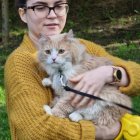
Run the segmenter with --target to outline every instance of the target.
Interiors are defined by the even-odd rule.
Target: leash
[[[129,107],[115,102],[108,101],[96,96],[92,95],[79,91],[76,90],[71,88],[72,87],[67,86],[66,83],[63,82],[63,79],[64,77],[61,73],[60,76],[60,80],[61,84],[66,91],[70,91],[80,95],[83,96],[93,99],[103,101],[104,102],[113,104],[125,109],[134,113],[138,115],[140,115],[140,112]]]

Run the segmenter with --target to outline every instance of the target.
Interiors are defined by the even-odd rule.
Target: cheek
[[[46,62],[47,64],[51,64],[52,63],[52,59],[49,55],[49,57],[47,57]]]
[[[41,20],[38,19],[34,16],[31,17],[30,15],[27,20],[29,21],[27,21],[28,25],[28,29],[33,33],[36,34],[40,34],[39,31],[41,31],[42,27],[42,20],[40,19]]]
[[[56,62],[60,63],[60,64],[65,62],[65,60],[63,56],[61,55],[62,56],[58,55],[56,61]]]
[[[59,21],[60,23],[60,30],[62,31],[66,23],[66,16],[62,16],[64,17],[60,17]]]

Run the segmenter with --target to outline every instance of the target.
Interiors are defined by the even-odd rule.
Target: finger
[[[81,91],[81,90],[84,85],[84,83],[83,82],[79,82],[74,88],[75,90],[80,91]],[[70,95],[70,100],[72,100],[76,97],[74,96],[77,96],[77,94],[73,92],[71,92]]]
[[[81,74],[77,76],[69,79],[71,82],[76,82],[80,81],[83,77],[84,74]]]
[[[77,84],[74,88],[75,90],[80,91],[82,88],[84,84],[85,83],[81,82]],[[69,97],[72,102],[76,96],[78,96],[76,93],[72,92],[70,92]],[[79,94],[79,96],[80,96],[80,95]]]
[[[71,100],[71,105],[76,107],[78,103],[82,100],[83,96],[79,95],[76,95],[72,101]]]
[[[67,101],[68,99],[71,103],[71,100],[73,100],[75,96],[75,93],[71,92],[67,92]]]
[[[97,91],[95,93],[94,91],[94,96],[97,96],[98,97],[100,93]]]
[[[77,108],[82,108],[80,107],[88,106],[88,104],[92,101],[93,103],[93,99],[92,99],[88,97],[84,97],[82,101],[78,104],[77,103]],[[86,89],[88,90],[90,90],[86,93],[92,95],[94,91],[94,87],[89,88],[91,89]]]
[[[76,105],[76,108],[81,108],[85,106],[89,103],[91,99],[87,97],[83,97],[80,102]]]
[[[95,102],[96,100],[97,102],[97,99],[93,99],[88,103],[87,107],[88,105],[88,107],[93,105]],[[97,97],[99,97],[99,95],[100,93],[96,91],[95,93],[94,91],[94,95],[92,92],[92,96],[93,95]]]
[[[92,99],[88,102],[87,106],[90,107],[93,105],[94,105],[94,104],[96,100]]]
[[[75,106],[82,100],[83,96],[75,94],[76,95],[72,101],[71,103],[74,107]],[[76,90],[83,92],[86,92],[87,91],[87,87],[84,87],[83,89],[84,83],[80,83],[76,86]]]

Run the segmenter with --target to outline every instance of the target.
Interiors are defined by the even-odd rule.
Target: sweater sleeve
[[[95,140],[95,132],[93,123],[89,121],[81,121],[78,123],[73,122],[66,118],[58,118],[54,116],[50,116],[43,111],[43,105],[49,103],[51,99],[51,93],[50,89],[44,88],[41,84],[41,78],[39,70],[32,56],[28,53],[22,52],[23,53],[12,54],[7,61],[5,67],[5,85],[7,97],[7,108],[10,125],[11,133],[18,136],[18,139],[31,140],[31,139],[35,140],[55,140],[53,139],[62,140],[67,140],[71,139],[76,140]]]
[[[96,56],[105,57],[112,61],[115,66],[118,66],[124,68],[126,70],[128,77],[130,81],[128,86],[124,87],[120,87],[120,91],[129,95],[140,95],[140,64],[130,61],[123,60],[117,57],[111,55],[103,48],[101,46],[86,40],[80,39],[81,43],[83,43],[87,48],[88,53],[96,55]]]

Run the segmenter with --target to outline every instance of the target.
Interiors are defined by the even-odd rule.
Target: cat
[[[94,69],[100,66],[108,65],[112,65],[112,62],[106,58],[94,56],[87,53],[85,46],[81,44],[79,40],[74,37],[72,29],[67,33],[65,33],[48,37],[41,37],[39,41],[40,48],[38,51],[38,60],[39,64],[42,68],[48,75],[48,77],[45,77],[42,81],[43,86],[51,86],[54,91],[54,99],[50,105],[44,105],[44,109],[48,114],[58,116],[63,118],[67,117],[71,120],[77,122],[83,119],[88,120],[94,121],[93,122],[98,125],[104,125],[109,126],[116,122],[128,111],[117,106],[113,104],[101,101],[96,100],[94,104],[89,107],[78,109],[76,109],[68,103],[68,96],[69,92],[65,91],[63,87],[60,82],[60,72],[64,76],[65,80],[70,87],[74,87],[73,83],[69,83],[68,79],[72,77],[85,72],[89,70]],[[130,97],[121,93],[117,87],[110,84],[104,86],[101,90],[99,97],[109,101],[119,103],[131,107],[132,105]]]

